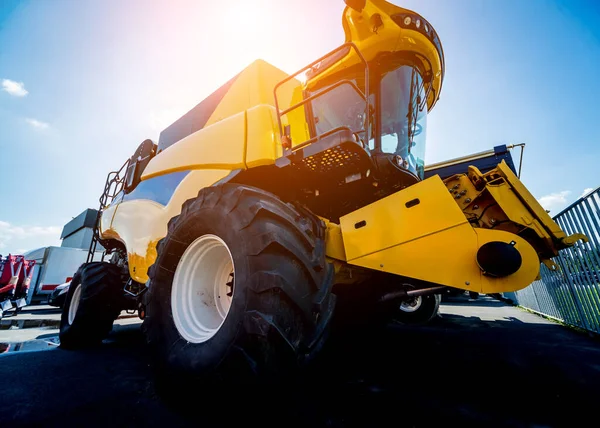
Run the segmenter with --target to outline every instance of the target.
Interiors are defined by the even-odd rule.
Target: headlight
[[[400,13],[391,16],[392,20],[402,28],[417,31],[426,36],[434,45],[440,57],[442,65],[444,69],[444,57],[443,52],[439,38],[433,27],[423,18],[415,14],[410,14]]]

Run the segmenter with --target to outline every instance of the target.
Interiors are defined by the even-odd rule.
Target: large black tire
[[[150,286],[146,297],[147,311],[143,326],[157,370],[163,379],[185,383],[191,379],[247,379],[260,375],[264,380],[302,365],[315,356],[325,339],[335,303],[335,297],[331,293],[334,273],[333,268],[325,259],[324,223],[305,209],[283,202],[273,194],[248,186],[228,183],[201,190],[196,198],[186,201],[180,214],[169,222],[167,236],[159,242],[157,260],[149,270]],[[175,324],[171,303],[171,294],[175,272],[186,249],[199,238],[208,234],[217,236],[227,245],[235,268],[234,291],[229,312],[213,337],[202,343],[190,343],[183,339]]]
[[[71,282],[63,307],[60,326],[60,348],[73,349],[88,347],[99,344],[110,333],[114,321],[118,316],[121,310],[123,295],[123,286],[121,278],[121,268],[106,262],[93,262],[82,265],[75,274]],[[72,323],[69,322],[69,312],[75,291],[81,285],[81,297]]]
[[[441,294],[431,294],[433,295],[420,296],[410,301],[413,303],[418,302],[418,307],[410,309],[410,311],[404,310],[402,304],[397,310],[394,316],[394,320],[403,324],[413,324],[411,325],[425,324],[433,320],[438,315],[441,298]],[[408,305],[409,308],[412,305]]]

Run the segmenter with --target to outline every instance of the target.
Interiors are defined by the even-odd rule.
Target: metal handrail
[[[347,84],[353,87],[360,97],[366,102],[366,98],[358,86],[351,81],[346,79],[337,82],[323,90],[304,99],[300,102],[280,112],[282,116],[307,103],[340,86]]]
[[[103,192],[99,199],[100,206],[98,210],[93,232],[93,234],[88,253],[87,262],[88,263],[92,262],[96,251],[97,245],[100,240],[99,231],[100,222],[102,210],[108,206],[123,189],[123,185],[128,167],[131,159],[127,159],[119,170],[110,172],[107,176]],[[114,183],[114,188],[112,187]]]
[[[283,111],[280,110],[279,102],[277,94],[277,90],[285,84],[311,69],[316,65],[328,58],[345,49],[350,49],[340,60],[346,57],[353,48],[356,52],[358,57],[365,67],[365,89],[364,93],[350,81],[343,80],[331,86],[337,87],[344,83],[350,83],[368,104],[369,94],[369,68],[368,63],[356,45],[351,41],[340,46],[321,57],[294,73],[290,75],[278,83],[274,88],[274,96],[278,125],[281,137],[285,137],[281,117],[289,112],[306,104],[316,98],[328,92],[332,87],[323,90],[312,96],[307,98]],[[319,71],[321,73],[335,65],[339,61],[336,61]],[[367,114],[365,126],[368,135],[369,130],[369,115]],[[305,144],[305,141],[300,144]]]

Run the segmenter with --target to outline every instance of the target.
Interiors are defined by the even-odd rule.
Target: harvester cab
[[[281,82],[274,91],[282,139],[286,152],[280,165],[288,161],[300,168],[314,169],[315,165],[323,167],[319,172],[332,175],[331,180],[321,176],[316,180],[334,184],[355,182],[378,186],[378,196],[412,185],[424,178],[424,160],[426,140],[427,115],[438,100],[444,75],[444,55],[438,36],[432,25],[417,14],[382,1],[348,2],[343,18],[346,41],[343,45]],[[296,79],[302,83],[294,90],[299,94],[291,98],[295,103],[280,110],[280,98],[278,91]],[[298,151],[309,146],[302,154]],[[335,169],[326,166],[334,163]]]
[[[360,308],[370,307],[408,323],[432,319],[439,305],[439,293],[447,286],[486,294],[513,291],[527,286],[539,275],[540,261],[548,262],[560,249],[574,244],[582,235],[567,236],[541,207],[505,162],[482,172],[474,166],[452,176],[426,175],[424,160],[428,115],[440,97],[445,65],[441,42],[433,26],[418,14],[382,0],[348,0],[342,17],[346,43],[290,76],[264,61],[256,61],[160,133],[157,146],[147,139],[120,169],[109,174],[100,201],[99,217],[87,263],[73,276],[61,321],[61,347],[76,347],[103,340],[121,309],[138,309],[156,362],[177,379],[218,369],[223,361],[236,357],[261,370],[310,359],[321,347],[334,312],[340,315],[346,290],[360,290],[346,295]],[[99,241],[110,255],[110,262],[91,262]]]

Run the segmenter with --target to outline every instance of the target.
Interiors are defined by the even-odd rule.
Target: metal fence
[[[567,324],[582,328],[600,334],[600,187],[577,201],[553,218],[567,234],[584,233],[589,239],[588,243],[579,242],[572,247],[563,251],[554,261],[560,266],[561,270],[551,271],[542,264],[541,271],[541,279],[535,282],[528,287],[515,293],[504,294],[521,306],[562,321]]]

